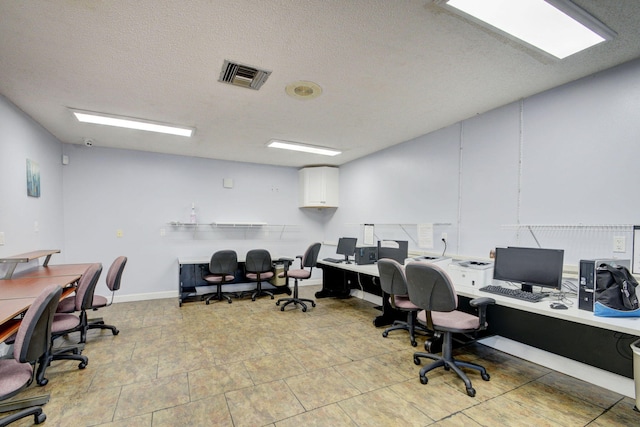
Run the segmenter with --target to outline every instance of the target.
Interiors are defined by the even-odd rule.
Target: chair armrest
[[[282,257],[273,261],[274,264],[283,264],[285,272],[287,272],[290,266],[293,264],[294,260],[293,258],[286,257]]]
[[[481,330],[486,328],[486,312],[487,306],[495,304],[495,299],[487,297],[476,298],[472,299],[469,303],[470,306],[478,309],[478,314],[480,329]]]

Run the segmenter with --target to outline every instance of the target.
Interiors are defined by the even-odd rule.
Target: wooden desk
[[[46,257],[44,263],[43,261],[43,266],[47,266],[50,259],[52,255],[56,253],[60,253],[60,250],[56,249],[52,250],[39,250],[25,253],[4,258],[0,258],[0,263],[4,263],[10,265],[5,275],[4,279],[10,279],[12,276],[15,269],[19,263],[27,263],[31,261],[42,257]]]
[[[76,275],[83,275],[90,266],[94,264],[91,263],[83,263],[79,264],[68,264],[43,266],[39,266],[32,269],[26,270],[13,275],[13,279],[24,278],[49,278],[61,276]],[[1,285],[4,282],[0,282]]]
[[[4,341],[18,330],[20,321],[17,317],[28,310],[31,304],[46,287],[53,284],[63,287],[62,299],[74,292],[75,287],[71,286],[82,276],[78,275],[68,275],[66,276],[58,276],[50,278],[28,278],[0,280],[0,342]]]
[[[619,349],[623,348],[630,349],[629,345],[640,337],[640,318],[605,318],[594,316],[592,312],[578,309],[577,297],[572,297],[574,305],[566,310],[550,309],[551,297],[536,303],[523,301],[500,295],[495,295],[480,291],[475,287],[456,286],[456,291],[459,296],[459,309],[472,313],[475,311],[467,303],[472,299],[478,297],[489,297],[496,300],[496,304],[488,308],[487,313],[489,326],[487,333],[500,336],[629,378],[633,378],[633,367],[631,360],[621,355]],[[332,297],[345,298],[349,297],[351,289],[362,289],[366,292],[381,296],[383,300],[383,314],[374,319],[374,325],[379,326],[390,324],[399,311],[393,309],[388,302],[388,295],[384,294],[379,285],[379,276],[377,265],[359,265],[318,261],[318,267],[323,270],[323,289],[316,293],[316,298]]]

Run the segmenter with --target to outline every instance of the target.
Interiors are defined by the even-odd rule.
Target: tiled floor
[[[48,371],[49,385],[27,389],[21,396],[49,392],[52,400],[44,407],[47,417],[46,426],[327,426],[602,426],[640,426],[640,413],[633,412],[634,400],[477,344],[459,351],[460,357],[481,362],[492,376],[489,382],[482,381],[476,372],[469,373],[478,394],[468,398],[463,384],[453,372],[440,369],[429,374],[429,384],[421,385],[407,335],[404,331],[391,332],[386,339],[381,336],[382,328],[373,327],[372,320],[379,313],[370,303],[357,299],[322,299],[306,313],[289,307],[282,313],[269,297],[252,302],[250,298],[206,305],[197,301],[178,307],[177,299],[115,304],[99,312],[107,322],[117,325],[121,331],[115,338],[109,331],[91,331],[85,353],[89,358],[88,368],[79,371],[75,362],[55,361]],[[301,287],[301,294],[311,297],[318,287]],[[15,425],[31,425],[31,418]]]

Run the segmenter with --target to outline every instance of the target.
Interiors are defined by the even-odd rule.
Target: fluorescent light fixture
[[[162,133],[188,137],[192,136],[195,129],[186,127],[180,127],[137,119],[100,113],[77,110],[72,110],[73,113],[80,122],[105,125],[132,129]]]
[[[324,155],[329,156],[334,156],[342,153],[339,151],[326,148],[307,145],[292,142],[284,141],[271,140],[267,146],[271,148],[276,148],[304,152],[308,153]]]
[[[592,16],[568,0],[448,0],[447,5],[533,46],[561,59],[615,37],[616,33]]]

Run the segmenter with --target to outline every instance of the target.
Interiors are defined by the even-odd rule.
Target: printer
[[[377,251],[377,247],[373,246],[363,246],[359,247],[356,247],[355,252],[355,261],[357,265],[363,265],[372,264],[376,262],[378,253]]]
[[[492,262],[476,261],[456,261],[449,264],[447,268],[447,272],[455,285],[466,286],[478,288],[483,287],[492,283],[494,266]]]
[[[426,262],[437,265],[442,268],[446,268],[448,264],[453,260],[449,257],[435,256],[416,256],[418,257],[406,258],[404,264],[406,265],[410,262],[415,261],[419,261]]]

